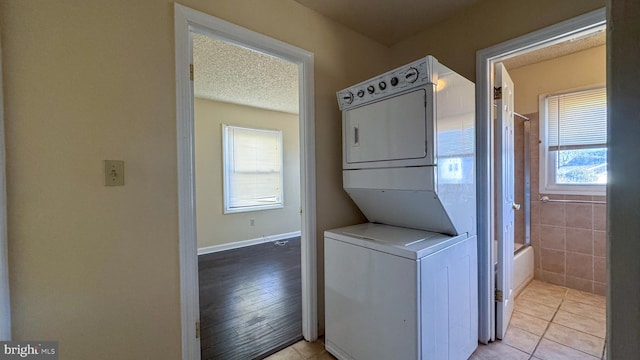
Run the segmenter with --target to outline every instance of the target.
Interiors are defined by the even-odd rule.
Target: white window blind
[[[540,149],[540,194],[604,195],[606,190],[607,176],[607,112],[606,91],[603,87],[576,91],[545,95],[540,96],[540,134],[542,142]]]
[[[225,213],[249,211],[283,207],[282,186],[283,182],[282,151],[282,131],[255,129],[223,125],[224,140],[223,142],[224,152],[225,198]]]
[[[547,131],[547,144],[549,151],[583,149],[602,148],[606,147],[607,137],[607,115],[606,92],[604,88],[589,90],[565,94],[555,95],[547,97]]]

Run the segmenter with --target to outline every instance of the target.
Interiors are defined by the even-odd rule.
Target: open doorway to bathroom
[[[507,59],[503,63],[513,79],[515,88],[515,187],[516,203],[522,204],[521,210],[515,212],[515,227],[514,248],[516,255],[530,245],[534,252],[534,277],[539,280],[601,295],[605,292],[604,256],[604,232],[606,228],[605,208],[606,204],[605,190],[607,177],[606,164],[606,36],[605,27],[601,26],[586,33],[575,35],[557,44]],[[516,275],[514,283],[516,288],[525,281]]]
[[[606,162],[606,99],[604,88],[606,81],[606,34],[604,26],[586,33],[573,36],[557,44],[512,57],[501,62],[508,71],[513,81],[515,95],[514,116],[515,212],[514,251],[516,255],[531,246],[534,252],[534,271],[528,276],[558,285],[604,295],[604,273],[593,274],[592,270],[601,271],[599,263],[604,255],[605,208]],[[514,271],[514,285],[516,289],[528,279],[517,276]],[[589,255],[585,257],[573,258],[576,254]]]
[[[496,171],[493,182],[496,205],[501,203],[500,182],[511,180],[514,184],[513,215],[513,238],[501,238],[497,220],[490,232],[498,241],[487,242],[491,257],[491,268],[496,268],[495,286],[496,292],[487,305],[495,304],[495,313],[499,314],[507,299],[512,303],[507,318],[481,321],[481,339],[503,339],[493,345],[493,350],[481,346],[478,351],[497,351],[496,346],[531,356],[562,351],[587,358],[603,357],[606,320],[604,294],[606,287],[605,219],[606,199],[606,99],[604,88],[606,82],[605,29],[604,10],[591,13],[482,51],[478,55],[479,72],[487,64],[487,72],[478,75],[478,86],[490,85],[491,91],[483,92],[479,120],[494,119],[495,123],[489,122],[487,130],[497,142],[490,169],[491,174],[504,158],[512,157],[515,168],[511,179],[504,180]],[[513,147],[510,153],[501,152],[498,115],[505,105],[493,101],[502,97],[493,92],[500,89],[498,67],[502,68],[511,80],[514,99],[510,115],[513,126],[512,135]],[[489,213],[499,216],[492,204]]]

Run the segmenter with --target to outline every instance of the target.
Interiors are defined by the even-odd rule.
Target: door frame
[[[479,329],[478,333],[479,341],[485,344],[495,339],[495,300],[494,295],[495,283],[492,259],[493,240],[495,235],[493,226],[495,217],[494,190],[495,182],[494,175],[494,139],[493,108],[492,104],[493,98],[492,86],[494,77],[493,65],[498,62],[525,52],[552,45],[563,41],[565,37],[606,24],[606,8],[601,8],[556,24],[495,45],[478,51],[476,55],[476,90],[477,94],[476,109],[477,177],[478,225],[478,235]]]
[[[11,341],[11,318],[8,255],[7,224],[7,206],[6,183],[6,162],[5,139],[4,112],[3,84],[2,69],[2,47],[0,43],[0,165],[0,260],[0,315],[0,341]]]
[[[182,360],[200,359],[200,341],[196,336],[196,325],[199,321],[199,289],[198,282],[195,197],[193,87],[190,78],[190,66],[193,59],[191,33],[196,32],[268,54],[297,64],[299,71],[299,100],[301,168],[300,172],[301,192],[301,217],[302,332],[305,340],[312,341],[318,338],[317,297],[316,199],[315,147],[314,72],[314,54],[299,48],[176,3],[174,8],[176,87],[177,159],[178,165],[179,244],[182,343]]]

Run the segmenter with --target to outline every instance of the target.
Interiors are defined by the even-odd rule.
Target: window
[[[465,115],[463,120],[450,119],[452,123],[457,122],[462,124],[462,128],[454,129],[438,129],[437,135],[438,153],[438,184],[473,184],[475,180],[475,158],[474,154],[475,146],[475,117],[469,117]]]
[[[540,152],[540,193],[570,194],[583,195],[604,195],[607,181],[607,109],[605,88],[599,88],[566,93],[540,96],[540,130],[542,142]]]
[[[224,213],[232,213],[279,208],[283,208],[283,168],[282,131],[256,129],[223,125],[223,164],[224,186]]]

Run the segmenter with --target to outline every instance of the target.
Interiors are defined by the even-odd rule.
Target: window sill
[[[267,210],[280,209],[284,208],[284,204],[276,204],[272,205],[268,205],[256,206],[237,208],[229,209],[224,209],[223,214],[231,214],[240,213],[251,212]]]

